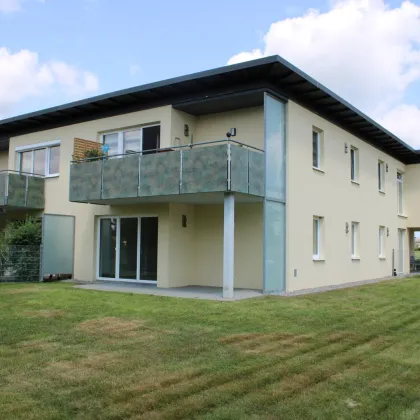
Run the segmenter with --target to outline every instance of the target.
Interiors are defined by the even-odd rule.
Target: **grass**
[[[230,303],[82,290],[67,284],[17,285],[0,285],[0,419],[152,419],[390,419],[411,420],[420,419],[420,277],[321,294],[289,298],[268,297]]]

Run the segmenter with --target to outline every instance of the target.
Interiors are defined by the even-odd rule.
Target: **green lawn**
[[[68,284],[17,285],[0,285],[0,419],[172,419],[390,419],[413,420],[420,418],[420,277],[296,298],[266,297],[231,303],[80,290]]]

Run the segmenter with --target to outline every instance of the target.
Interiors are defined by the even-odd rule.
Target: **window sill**
[[[45,177],[46,179],[49,178],[55,178],[59,177],[59,174],[54,174],[50,175],[46,175]]]
[[[355,185],[360,186],[360,183],[357,181],[351,180],[351,183]]]
[[[315,166],[311,167],[313,168],[313,170],[320,173],[325,174],[325,171],[317,167],[313,167]]]
[[[398,214],[399,219],[400,218],[406,219],[409,217],[407,216],[402,214]]]
[[[325,260],[325,258],[319,257],[313,257],[313,261],[316,262],[324,262]]]
[[[351,260],[356,261],[360,261],[360,257],[354,256],[353,257],[352,255]]]

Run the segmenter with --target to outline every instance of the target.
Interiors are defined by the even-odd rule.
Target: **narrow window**
[[[384,192],[385,176],[384,167],[384,162],[383,162],[379,160],[378,163],[378,188],[380,192]]]
[[[385,256],[385,228],[384,226],[380,226],[379,229],[379,258],[384,258]]]
[[[352,253],[351,257],[354,259],[358,259],[359,257],[359,251],[358,247],[359,247],[358,241],[359,227],[359,223],[355,222],[352,222],[351,227],[351,253]]]
[[[350,150],[351,166],[351,179],[353,182],[357,182],[358,180],[358,169],[359,165],[358,160],[358,149],[352,146]]]
[[[313,131],[313,167],[319,169],[320,169],[320,133],[314,130]]]
[[[323,218],[319,217],[314,217],[313,220],[313,259],[320,259],[321,257],[322,232],[322,224]]]
[[[397,172],[397,184],[398,204],[398,214],[403,216],[404,212],[403,191],[403,175],[401,172]]]

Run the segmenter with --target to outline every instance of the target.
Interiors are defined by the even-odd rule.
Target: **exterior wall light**
[[[388,164],[386,164],[386,172],[388,172]]]
[[[348,233],[349,233],[349,224],[350,223],[346,222],[345,227],[345,232]]]
[[[345,143],[345,153],[348,153],[348,145],[349,144]]]
[[[189,128],[188,124],[184,124],[184,136],[188,137],[189,135]]]
[[[389,237],[389,227],[387,227],[387,237]]]

